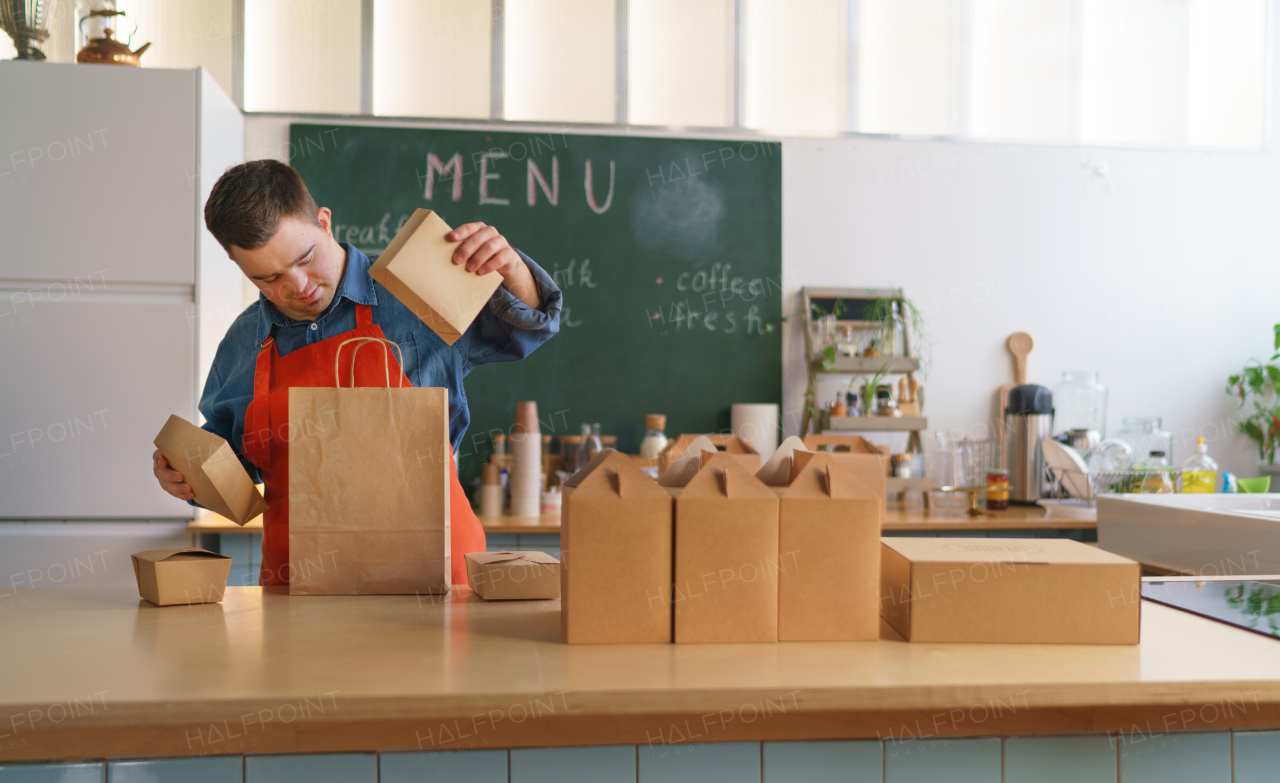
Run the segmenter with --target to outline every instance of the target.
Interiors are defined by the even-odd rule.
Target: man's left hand
[[[452,231],[447,239],[462,242],[453,254],[452,260],[455,265],[465,264],[467,271],[480,275],[492,272],[498,272],[506,278],[514,265],[524,266],[521,259],[506,239],[493,227],[481,222],[463,224]]]
[[[493,227],[481,222],[475,222],[459,226],[448,235],[448,240],[461,242],[451,258],[455,265],[465,265],[467,271],[480,275],[496,272],[502,275],[505,287],[513,294],[534,309],[541,308],[540,297],[531,273],[519,255],[502,235]]]

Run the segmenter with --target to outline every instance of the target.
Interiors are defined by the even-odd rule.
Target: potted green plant
[[[1241,410],[1252,403],[1252,409],[1236,423],[1239,430],[1253,440],[1257,447],[1261,464],[1267,469],[1275,465],[1276,451],[1280,441],[1280,365],[1275,364],[1280,357],[1280,323],[1273,326],[1273,355],[1266,364],[1251,358],[1241,371],[1228,377],[1227,392],[1238,399]]]

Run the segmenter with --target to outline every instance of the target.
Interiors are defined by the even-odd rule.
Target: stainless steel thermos
[[[1009,394],[1007,406],[1004,412],[1006,432],[1005,452],[1009,476],[1010,502],[1021,504],[1033,504],[1044,496],[1045,464],[1040,442],[1052,434],[1054,410],[1051,389],[1036,385],[1022,385],[1013,388]]]

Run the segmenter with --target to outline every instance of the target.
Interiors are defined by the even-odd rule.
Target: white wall
[[[788,311],[800,312],[799,286],[901,286],[925,313],[934,361],[925,383],[927,415],[933,428],[960,428],[984,438],[994,413],[994,391],[1014,378],[1004,342],[1013,331],[1028,331],[1037,343],[1029,358],[1029,381],[1052,386],[1066,369],[1098,370],[1110,392],[1108,431],[1116,432],[1122,414],[1162,414],[1167,430],[1210,441],[1210,452],[1230,470],[1256,475],[1248,441],[1227,420],[1237,408],[1223,392],[1226,377],[1252,356],[1269,358],[1280,274],[1275,258],[1280,232],[1280,164],[1271,153],[1174,152],[855,139],[795,140],[784,143],[784,280]],[[802,334],[792,321],[784,331],[784,429],[797,430],[805,381]],[[1190,454],[1190,441],[1174,442],[1178,460]],[[829,400],[837,387],[828,383],[820,392]]]
[[[995,413],[994,390],[1014,377],[1004,342],[1013,331],[1028,331],[1037,342],[1029,361],[1029,381],[1053,386],[1065,370],[1097,370],[1110,391],[1108,432],[1114,433],[1125,414],[1159,414],[1175,436],[1175,458],[1187,457],[1195,437],[1204,436],[1225,470],[1256,475],[1252,444],[1233,428],[1237,407],[1223,391],[1226,377],[1251,357],[1269,358],[1272,324],[1280,321],[1280,308],[1271,305],[1279,285],[1280,162],[1274,153],[1143,150],[851,138],[809,139],[784,139],[783,272],[786,313],[800,314],[800,286],[902,287],[925,313],[934,361],[925,382],[927,415],[933,429],[959,429],[986,438]],[[794,318],[784,326],[784,432],[798,431],[805,379],[802,338]],[[245,127],[245,158],[284,157],[290,117],[249,115]],[[828,382],[820,391],[830,400],[838,385]]]

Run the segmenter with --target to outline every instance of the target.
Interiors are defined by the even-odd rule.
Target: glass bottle
[[[817,352],[820,353],[827,347],[836,345],[836,316],[833,314],[827,314],[818,318],[818,339]]]
[[[658,459],[661,452],[668,444],[668,440],[664,433],[666,420],[666,416],[659,414],[649,414],[645,418],[646,433],[640,445],[640,457],[644,459]]]
[[[1167,464],[1173,464],[1173,449],[1172,434],[1162,429],[1162,420],[1160,416],[1124,416],[1122,420],[1121,430],[1113,438],[1131,446],[1134,465],[1141,464],[1158,451]]]
[[[1165,457],[1165,452],[1158,450],[1151,450],[1146,459],[1141,465],[1145,471],[1139,491],[1144,494],[1174,494],[1174,485],[1168,469],[1169,464]]]
[[[604,449],[601,437],[601,423],[595,423],[591,425],[590,433],[583,433],[587,435],[586,443],[587,447],[586,454],[588,462]]]
[[[1059,433],[1077,429],[1097,431],[1099,440],[1106,438],[1107,389],[1099,381],[1099,373],[1091,371],[1063,371],[1061,382],[1052,388],[1055,411],[1055,428]]]
[[[1216,489],[1218,470],[1218,464],[1207,455],[1207,447],[1204,438],[1197,438],[1194,454],[1183,463],[1183,493],[1214,493]]]

